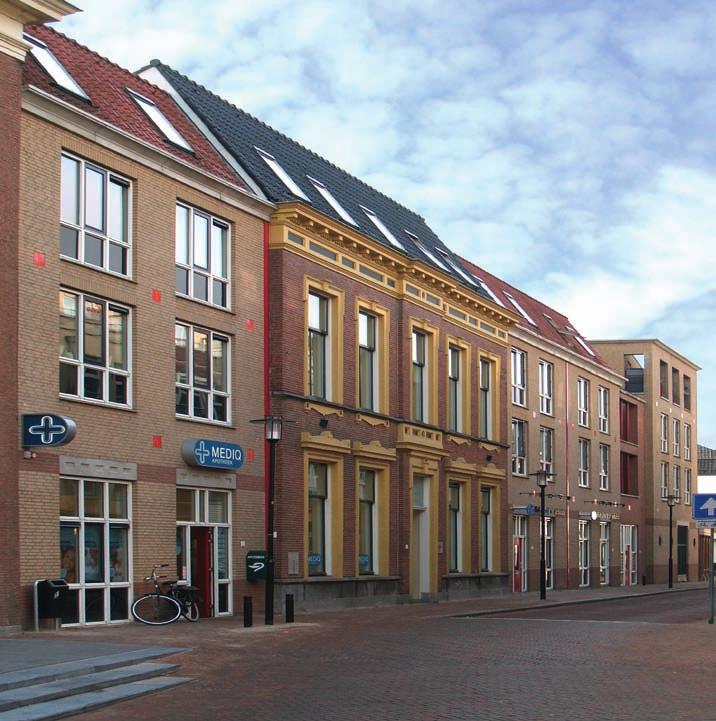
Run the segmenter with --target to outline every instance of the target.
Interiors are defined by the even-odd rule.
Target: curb
[[[512,607],[455,614],[447,614],[451,618],[467,618],[500,614],[504,614],[574,605],[587,604],[629,599],[636,599],[646,597],[669,594],[709,590],[701,588],[682,588],[678,589],[668,589],[600,597],[596,597],[541,603]]]

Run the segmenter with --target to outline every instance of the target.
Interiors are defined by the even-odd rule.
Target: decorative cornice
[[[375,460],[393,462],[397,456],[397,452],[395,448],[386,448],[377,439],[365,444],[358,441],[353,441],[352,446],[353,453],[357,456],[366,457]]]
[[[364,422],[374,427],[380,425],[386,427],[390,427],[390,421],[385,418],[380,418],[359,413],[356,416],[356,421],[360,422]]]
[[[330,431],[325,431],[318,435],[312,435],[306,431],[301,434],[301,448],[308,449],[331,453],[348,454],[351,452],[351,441],[336,439]]]
[[[313,411],[323,416],[332,415],[336,415],[343,418],[344,413],[342,409],[317,403],[310,402],[306,402],[304,407],[306,412]]]

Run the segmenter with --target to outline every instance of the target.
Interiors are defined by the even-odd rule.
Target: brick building
[[[198,125],[207,129],[223,153],[228,153],[277,207],[270,224],[269,338],[271,411],[284,417],[284,437],[279,445],[276,480],[276,570],[278,598],[289,591],[303,607],[431,597],[453,597],[506,588],[508,561],[506,513],[508,422],[503,410],[508,370],[508,332],[516,313],[497,304],[435,235],[422,218],[156,60],[141,74],[169,91]]]
[[[153,563],[168,563],[172,574],[201,588],[203,615],[231,614],[235,598],[246,592],[244,550],[263,545],[264,457],[262,432],[247,421],[264,415],[264,235],[271,209],[223,159],[163,91],[41,24],[75,10],[64,2],[20,2],[0,2],[0,84],[4,155],[0,179],[5,225],[3,244],[3,413],[7,428],[16,429],[28,413],[42,420],[3,437],[4,451],[0,627],[26,625],[31,617],[31,590],[34,579],[63,577],[71,586],[64,623],[103,623],[128,619],[128,606]],[[77,434],[69,444],[55,447],[48,423],[61,426],[68,418],[76,424]],[[199,452],[206,449],[234,454],[228,468]]]
[[[697,373],[700,368],[658,339],[589,341],[615,371],[625,376],[625,389],[644,401],[644,431],[643,435],[644,471],[643,497],[646,531],[642,544],[644,559],[643,573],[647,583],[665,583],[668,577],[669,541],[672,536],[673,580],[697,580],[701,577],[699,562],[698,530],[692,520],[691,503],[697,477]],[[668,527],[671,506],[672,528]]]
[[[506,405],[512,428],[509,509],[512,533],[513,576],[511,583],[514,592],[539,589],[540,543],[539,494],[532,474],[541,469],[553,474],[546,491],[546,516],[545,523],[547,588],[561,589],[625,583],[625,562],[630,564],[626,583],[637,577],[637,557],[632,553],[637,533],[625,520],[639,517],[641,506],[636,474],[631,485],[625,489],[620,472],[625,452],[634,458],[633,471],[639,473],[636,435],[626,448],[620,432],[621,379],[579,334],[567,317],[475,265],[466,262],[467,269],[481,280],[497,302],[518,312],[519,321],[510,331],[510,390]]]

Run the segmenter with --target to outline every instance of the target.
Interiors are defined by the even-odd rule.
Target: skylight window
[[[537,325],[535,322],[525,310],[513,296],[507,291],[503,291],[505,296],[508,298],[513,305],[526,320],[533,325]]]
[[[401,250],[405,251],[404,247],[384,224],[380,218],[375,213],[375,212],[362,205],[360,207],[371,221],[386,239],[395,247]]]
[[[431,252],[418,238],[418,237],[409,231],[405,231],[410,238],[413,242],[423,254],[434,262],[437,266],[441,268],[447,272],[449,272],[448,267]]]
[[[586,352],[592,356],[595,357],[595,353],[594,352],[587,344],[582,337],[577,334],[575,334],[575,338],[579,344],[583,347]]]
[[[475,279],[462,269],[448,254],[448,253],[440,248],[435,248],[443,257],[452,269],[455,272],[465,280],[470,285],[477,286],[478,284]]]
[[[491,289],[484,281],[476,276],[474,276],[475,280],[479,283],[480,287],[492,298],[494,302],[504,307],[504,303],[500,299]]]
[[[58,85],[68,91],[86,100],[90,100],[88,96],[80,86],[43,42],[29,35],[25,34],[24,39],[32,45],[30,52],[43,68]]]
[[[136,101],[138,105],[165,137],[170,142],[188,151],[193,152],[192,148],[159,109],[153,101],[133,90],[126,88],[131,97]]]
[[[357,224],[347,211],[345,210],[324,184],[320,181],[308,175],[307,177],[322,196],[340,216],[344,221],[357,227]]]
[[[288,174],[279,163],[273,155],[255,146],[255,150],[266,163],[273,172],[293,194],[309,202],[310,200],[292,178]]]

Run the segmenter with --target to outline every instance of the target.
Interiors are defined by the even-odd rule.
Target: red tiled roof
[[[91,102],[86,102],[57,85],[29,52],[23,70],[23,80],[26,85],[32,85],[125,132],[206,172],[244,189],[246,185],[208,142],[167,93],[62,34],[46,26],[34,25],[26,27],[28,34],[44,42],[89,97]],[[125,88],[129,88],[153,101],[165,116],[193,149],[193,153],[181,149],[169,142],[128,94]]]
[[[575,328],[569,318],[502,280],[480,267],[461,257],[462,262],[471,273],[482,280],[495,294],[506,307],[516,313],[520,318],[518,325],[540,335],[546,340],[559,345],[587,359],[608,368],[610,368],[593,347],[594,356],[590,355],[576,339],[575,334],[579,335],[586,344],[584,338]],[[519,311],[505,295],[505,291],[513,296],[535,323],[534,325],[525,319]]]

